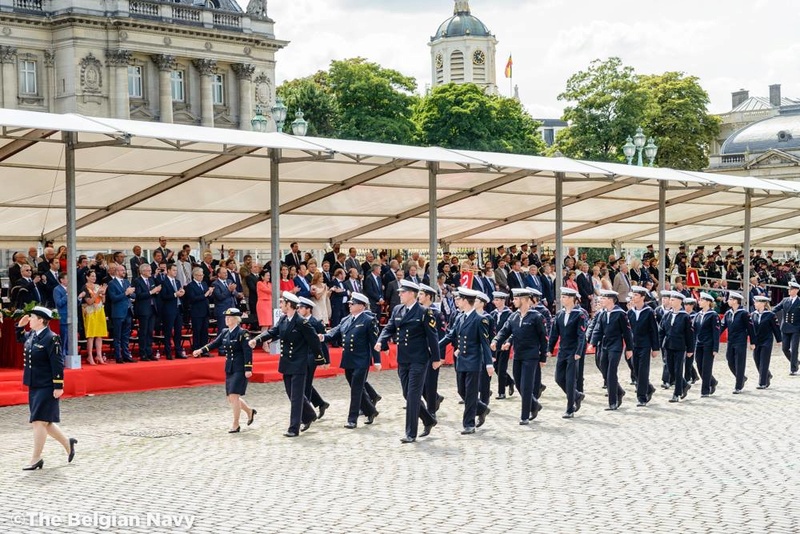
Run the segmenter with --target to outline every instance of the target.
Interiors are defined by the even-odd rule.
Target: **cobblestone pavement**
[[[636,408],[632,385],[619,412],[606,412],[601,380],[591,358],[587,362],[587,399],[575,420],[561,420],[566,400],[553,381],[554,361],[545,368],[544,410],[530,427],[518,426],[520,395],[491,402],[492,414],[474,436],[460,436],[461,407],[456,402],[454,371],[444,368],[440,381],[445,400],[434,433],[412,445],[401,444],[404,413],[397,372],[385,371],[369,377],[383,397],[375,425],[345,430],[348,390],[343,377],[318,381],[318,388],[332,405],[325,417],[297,440],[281,437],[288,424],[288,403],[281,383],[249,385],[247,400],[260,411],[255,423],[238,434],[228,435],[229,415],[222,386],[64,400],[62,404],[63,430],[80,439],[75,463],[68,465],[63,451],[54,441],[47,441],[44,471],[23,472],[19,469],[28,462],[32,440],[25,405],[0,410],[0,532],[289,532],[564,532],[725,532],[799,532],[797,504],[800,493],[800,461],[797,456],[800,377],[789,377],[787,360],[776,350],[773,356],[774,383],[767,391],[757,391],[754,365],[748,361],[750,379],[743,395],[731,395],[733,379],[721,355],[714,366],[721,385],[713,398],[700,399],[699,383],[679,405],[668,404],[669,394],[659,389],[649,408]],[[134,435],[155,431],[183,433],[157,439]],[[180,517],[179,526],[166,523],[168,516]],[[654,360],[653,379],[660,373],[660,360]],[[126,522],[139,520],[140,527],[126,527]],[[628,377],[624,363],[619,375]]]

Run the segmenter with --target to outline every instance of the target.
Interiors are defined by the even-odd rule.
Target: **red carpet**
[[[215,356],[210,358],[204,358],[168,361],[163,359],[156,362],[140,362],[133,364],[121,364],[110,363],[100,366],[84,365],[81,369],[65,370],[65,397],[122,393],[224,384],[224,358]],[[28,403],[27,389],[22,383],[22,371],[14,369],[0,369],[0,407]],[[251,382],[261,383],[281,381],[283,376],[278,372],[278,356],[266,353],[257,349],[254,355],[254,370]],[[338,367],[341,360],[341,349],[330,349],[331,365],[327,371],[318,367],[315,376],[323,378],[335,376],[344,372]],[[391,344],[389,352],[382,355],[382,369],[393,369],[397,367],[395,346]],[[452,364],[452,350],[448,350],[447,362]]]

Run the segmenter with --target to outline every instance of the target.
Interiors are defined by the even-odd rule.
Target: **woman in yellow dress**
[[[84,293],[83,306],[84,327],[87,343],[88,365],[105,364],[107,359],[102,353],[102,339],[108,336],[107,323],[104,307],[106,288],[106,284],[98,285],[96,272],[92,270],[87,273],[86,284],[82,291]],[[93,352],[96,348],[97,362],[93,359]]]

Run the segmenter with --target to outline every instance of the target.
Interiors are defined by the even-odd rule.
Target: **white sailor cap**
[[[419,292],[421,288],[416,283],[406,280],[401,280],[399,285],[398,292],[404,291],[408,291]]]
[[[645,296],[649,295],[650,293],[645,287],[637,285],[634,285],[630,287],[630,292],[635,293],[641,294]]]
[[[578,291],[568,287],[561,287],[560,289],[561,295],[564,295],[576,297],[580,296]]]
[[[701,292],[700,295],[700,299],[709,301],[714,303],[715,299],[711,294],[705,292]]]
[[[730,291],[729,294],[729,299],[731,298],[739,300],[740,302],[744,300],[744,298],[742,294],[734,291]]]
[[[688,297],[684,298],[684,304],[688,304],[695,305],[697,302],[697,300],[691,297]]]
[[[618,297],[619,293],[615,291],[611,290],[601,290],[600,292],[600,296],[605,297]]]
[[[285,301],[291,302],[296,304],[300,304],[300,299],[294,294],[290,292],[286,291],[284,291],[281,296]]]
[[[350,303],[358,303],[367,306],[369,305],[369,300],[367,296],[361,293],[353,292],[351,294],[351,298]]]
[[[770,302],[770,298],[762,295],[756,295],[758,296],[754,296],[754,301],[759,302]]]
[[[800,289],[800,284],[793,280],[788,282],[789,289]]]
[[[478,294],[478,292],[469,288],[465,287],[462,287],[458,289],[460,297],[465,298],[463,297],[470,298],[477,298]]]
[[[529,288],[513,288],[511,289],[513,296],[514,297],[531,297],[532,295]]]
[[[678,299],[682,301],[686,298],[684,294],[677,291],[670,291],[670,298],[674,298]]]
[[[490,299],[486,293],[478,291],[476,296],[477,298],[485,303],[489,303]]]
[[[497,291],[493,293],[493,299],[497,300],[498,299],[503,300],[508,298],[509,296],[506,292]]]
[[[51,310],[45,307],[39,306],[34,306],[29,313],[40,317],[43,319],[51,320],[53,316]]]
[[[438,294],[438,291],[436,290],[432,287],[425,284],[419,284],[419,290],[426,293],[431,295],[434,296]]]
[[[539,298],[543,296],[543,294],[538,290],[534,288],[528,288],[528,290],[529,294],[533,297]]]
[[[306,307],[312,310],[315,306],[314,302],[307,298],[303,297],[299,297],[300,305]]]

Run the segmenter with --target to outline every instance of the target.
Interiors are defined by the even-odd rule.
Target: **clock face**
[[[435,61],[435,65],[437,69],[439,69],[443,68],[443,56],[441,53],[436,56]]]
[[[485,53],[481,50],[476,50],[473,55],[473,60],[474,64],[479,65],[481,65],[485,64],[486,58]]]

